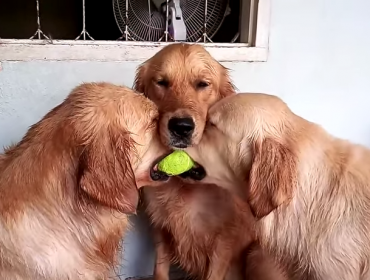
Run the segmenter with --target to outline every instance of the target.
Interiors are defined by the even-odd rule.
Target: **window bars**
[[[144,41],[161,42],[182,41],[208,43],[213,42],[212,38],[217,32],[223,23],[226,16],[230,14],[229,0],[162,0],[158,5],[158,0],[111,0],[113,5],[113,10],[117,25],[123,35],[116,40],[135,41]],[[242,2],[247,2],[249,13],[243,14],[243,25],[248,26],[247,31],[247,44],[251,46],[256,23],[256,19],[258,0],[239,0]],[[74,40],[95,40],[87,31],[86,26],[85,0],[82,0],[82,31]],[[30,39],[50,39],[44,33],[41,28],[40,5],[38,0],[36,0],[37,24],[37,30]],[[230,42],[233,43],[241,36],[238,31]],[[184,34],[181,40],[175,38],[178,32],[180,30]],[[175,22],[185,29],[174,30]]]
[[[41,30],[41,26],[40,9],[39,0],[36,0],[36,4],[37,22],[37,29],[33,36],[32,35],[29,39],[45,39],[50,40],[50,38],[44,34],[45,33]],[[83,27],[82,31],[75,39],[75,40],[79,40],[82,37],[83,40],[86,40],[87,36],[90,40],[94,40],[87,31],[86,29],[85,18],[85,0],[82,0],[83,8]]]
[[[85,0],[82,0],[83,8],[83,27],[82,31],[79,36],[74,40],[76,40],[80,39],[81,35],[84,41],[85,39],[86,41],[86,36],[92,40],[94,40],[87,31],[86,29],[85,18]]]
[[[35,39],[36,35],[37,37],[37,39],[48,39],[50,38],[46,36],[41,29],[41,25],[40,14],[39,0],[36,0],[36,4],[37,22],[37,29],[33,36],[30,37],[30,39]]]

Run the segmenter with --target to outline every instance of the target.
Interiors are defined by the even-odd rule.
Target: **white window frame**
[[[0,61],[30,61],[34,60],[61,61],[102,61],[109,62],[132,61],[142,61],[147,59],[154,55],[159,49],[171,43],[157,42],[117,41],[92,41],[88,40],[84,41],[72,40],[28,40],[0,39]],[[223,62],[266,62],[268,57],[268,52],[270,21],[270,10],[271,0],[259,0],[256,25],[255,44],[253,47],[249,47],[247,43],[210,43],[202,44],[216,60]],[[239,34],[244,34],[242,29]]]

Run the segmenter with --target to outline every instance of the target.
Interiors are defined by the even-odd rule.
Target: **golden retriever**
[[[245,210],[242,214],[235,210],[241,202],[230,194],[214,185],[208,188],[191,185],[177,180],[166,184],[156,189],[143,189],[146,203],[146,211],[153,225],[156,242],[156,262],[154,274],[156,280],[167,280],[171,261],[178,264],[192,275],[204,279],[209,276],[211,280],[218,279],[224,279],[226,274],[229,279],[235,280],[241,277],[239,259],[254,234],[250,210]],[[155,102],[159,108],[160,114],[159,126],[162,142],[168,146],[175,149],[181,148],[198,143],[202,135],[206,120],[208,108],[222,98],[235,94],[234,87],[228,74],[228,70],[210,56],[208,52],[200,45],[184,44],[173,44],[164,48],[154,56],[140,66],[137,72],[134,88],[142,92]],[[203,175],[193,170],[191,176]],[[239,222],[242,216],[249,222],[243,223]],[[186,119],[190,119],[191,127],[186,124]],[[239,207],[241,209],[249,209],[247,205]],[[221,197],[225,204],[220,206]],[[198,223],[194,221],[195,217],[199,217]],[[260,280],[269,280],[264,276]],[[176,125],[170,124],[177,121]],[[189,134],[185,131],[189,128]]]
[[[40,121],[31,127],[20,142],[7,149],[0,159],[0,280],[63,280],[67,279],[86,280],[107,279],[112,276],[120,246],[120,241],[128,225],[127,214],[135,212],[139,197],[137,188],[147,185],[154,185],[149,175],[150,166],[157,156],[168,151],[161,145],[157,130],[158,110],[151,101],[127,88],[106,83],[93,83],[77,86],[63,102],[52,110]]]
[[[244,234],[239,224],[240,216],[233,215],[239,202],[235,201],[231,195],[216,186],[208,188],[212,192],[208,193],[196,186],[188,185],[178,180],[160,187],[155,191],[148,189],[143,190],[147,213],[153,226],[156,245],[156,262],[154,276],[156,280],[168,280],[170,263],[176,263],[186,270],[190,275],[203,279],[224,279],[231,265],[233,271],[228,274],[236,280],[241,268],[237,258],[242,254],[244,248],[239,247],[234,251],[236,239],[242,244],[242,237],[248,244],[253,237],[253,230]],[[234,94],[234,87],[228,75],[227,69],[213,59],[201,45],[179,43],[170,45],[164,48],[138,68],[134,88],[138,91],[142,92],[156,103],[160,112],[159,131],[163,143],[172,148],[183,148],[198,142],[202,135],[209,106],[224,97]],[[222,209],[226,211],[221,215],[214,215],[217,207],[207,208],[203,205],[217,205],[223,195],[228,204]],[[253,227],[251,218],[248,226]],[[244,217],[248,217],[249,212],[245,212]],[[197,216],[199,221],[194,221]],[[208,219],[209,225],[205,226]]]
[[[241,94],[222,100],[210,109],[208,123],[199,145],[188,149],[189,154],[199,163],[205,167],[207,176],[203,182],[208,183],[215,182],[248,200],[255,216],[259,218],[257,234],[263,247],[268,249],[287,269],[293,279],[326,280],[363,280],[370,279],[369,267],[370,255],[370,151],[364,147],[331,136],[321,127],[294,114],[282,100],[277,97],[263,94]]]

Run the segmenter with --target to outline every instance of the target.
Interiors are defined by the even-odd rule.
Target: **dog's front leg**
[[[154,231],[155,248],[156,254],[155,260],[154,275],[154,280],[169,280],[169,275],[171,263],[170,262],[170,254],[168,246],[164,237],[164,233],[161,229],[155,228]]]
[[[226,250],[221,248],[220,249],[222,250],[216,250],[211,259],[211,261],[208,274],[208,280],[225,280],[227,274],[228,274],[230,267],[232,259],[232,254],[231,250],[224,251]]]

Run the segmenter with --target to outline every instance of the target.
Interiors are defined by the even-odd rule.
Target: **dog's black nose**
[[[195,125],[195,124],[192,118],[188,117],[184,118],[176,118],[174,117],[169,120],[168,124],[168,128],[170,132],[174,135],[178,137],[185,138],[191,136],[194,131]]]

